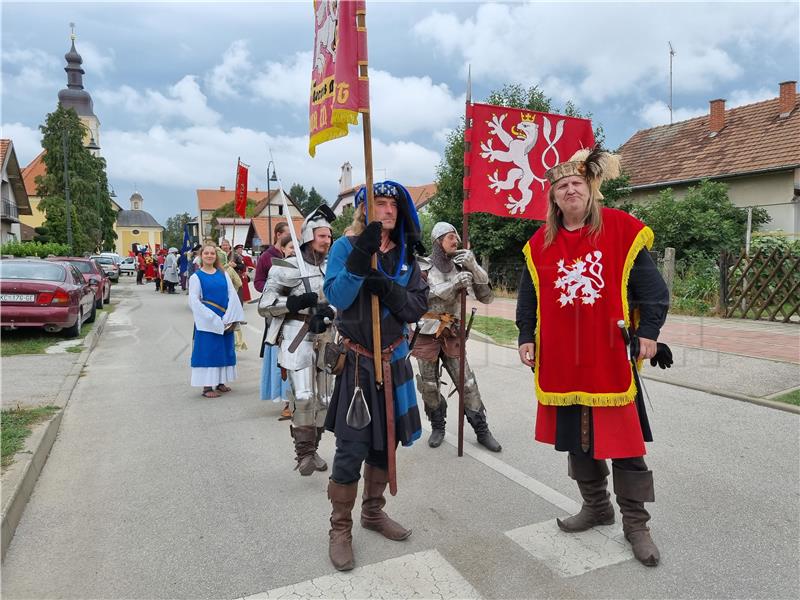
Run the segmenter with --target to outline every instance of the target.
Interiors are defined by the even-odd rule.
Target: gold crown
[[[531,122],[535,121],[536,115],[532,113],[525,113],[523,112],[521,116],[521,121],[527,121]]]

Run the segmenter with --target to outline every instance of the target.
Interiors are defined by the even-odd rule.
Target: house
[[[20,215],[31,215],[31,209],[13,143],[10,139],[1,139],[0,144],[0,164],[1,168],[0,185],[0,243],[22,241]]]
[[[639,131],[619,148],[623,171],[629,175],[633,202],[655,195],[670,187],[679,198],[691,187],[706,179],[724,182],[729,188],[729,197],[735,205],[741,207],[760,206],[767,210],[773,220],[766,226],[772,230],[781,230],[794,235],[800,234],[800,113],[795,80],[779,84],[779,94],[776,98],[726,110],[724,99],[711,100],[709,115]]]
[[[154,217],[143,208],[144,199],[140,193],[135,191],[130,198],[130,210],[122,210],[117,213],[115,228],[117,234],[116,245],[116,252],[122,256],[127,256],[133,249],[133,245],[140,246],[149,246],[151,250],[163,246],[163,237],[164,227],[159,224]]]
[[[234,201],[234,190],[221,186],[217,189],[196,189],[200,227],[200,234],[203,239],[210,239],[212,230],[212,216],[215,211],[226,204]],[[257,188],[247,192],[247,198],[256,202],[254,217],[265,217],[269,223],[284,216],[283,204],[277,190],[261,191]],[[286,195],[292,220],[303,220],[303,216],[290,197]],[[238,228],[236,238],[240,240]],[[250,227],[248,222],[246,230]]]
[[[331,207],[333,211],[337,216],[341,216],[345,208],[349,206],[354,206],[356,193],[365,185],[363,183],[356,186],[352,186],[352,168],[351,163],[347,162],[342,165],[342,173],[339,180],[339,192],[335,201]],[[437,187],[435,183],[430,183],[425,185],[415,186],[406,186],[413,200],[418,211],[423,209],[436,193]]]

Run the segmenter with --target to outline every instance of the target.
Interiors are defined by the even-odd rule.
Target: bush
[[[67,244],[53,243],[29,242],[10,242],[0,245],[0,254],[18,257],[36,256],[40,258],[45,258],[50,255],[61,256],[71,256],[70,248]]]
[[[676,271],[673,286],[672,309],[679,313],[698,315],[707,315],[713,313],[718,305],[720,276],[719,266],[714,260],[701,254],[695,254],[676,262]]]
[[[776,248],[790,252],[794,254],[800,254],[800,239],[791,239],[781,232],[776,231],[774,232],[766,232],[762,234],[755,234],[751,240],[751,255],[760,250],[770,252]]]

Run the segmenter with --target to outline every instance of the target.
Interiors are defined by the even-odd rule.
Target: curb
[[[768,398],[758,398],[732,392],[722,391],[709,387],[680,382],[676,382],[668,379],[648,374],[641,376],[645,379],[667,384],[675,386],[733,399],[795,414],[800,414],[800,406],[774,401]],[[490,343],[497,346],[517,350],[514,346],[499,343],[489,336],[473,329],[470,333],[471,338]],[[794,390],[790,389],[779,392],[770,396],[775,397]]]
[[[109,312],[103,312],[98,318],[92,330],[83,341],[85,347],[64,381],[57,395],[55,403],[62,408],[48,421],[35,428],[26,440],[24,448],[14,456],[14,462],[8,469],[2,489],[2,521],[0,531],[1,545],[0,560],[4,560],[16,529],[21,519],[28,501],[32,494],[39,475],[43,469],[56,438],[65,410],[82,371],[102,332],[109,316]]]

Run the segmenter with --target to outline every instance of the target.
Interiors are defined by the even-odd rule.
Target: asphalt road
[[[800,489],[800,416],[656,382],[649,383],[654,436],[646,461],[655,472],[657,502],[651,506],[653,535],[662,552],[662,565],[652,570],[636,562],[621,539],[618,525],[575,537],[557,532],[553,523],[578,501],[577,489],[567,477],[565,456],[533,441],[534,403],[532,373],[519,364],[514,351],[471,341],[471,359],[489,412],[489,425],[505,449],[498,456],[482,451],[466,425],[467,454],[459,459],[450,443],[431,450],[423,441],[398,452],[399,494],[386,507],[392,516],[415,531],[405,543],[390,542],[355,525],[354,544],[359,570],[337,575],[327,559],[328,505],[325,473],[301,478],[295,470],[287,422],[276,421],[281,406],[258,400],[260,320],[252,304],[246,308],[252,328],[245,329],[250,350],[240,355],[240,378],[231,394],[208,400],[188,385],[192,319],[184,296],[166,296],[124,279],[114,290],[122,300],[112,315],[66,410],[59,435],[1,569],[3,598],[209,598],[333,596],[346,597],[621,598],[797,598],[800,594],[798,553]],[[320,453],[330,461],[334,438],[324,435]],[[455,434],[456,406],[450,405],[448,431]]]

